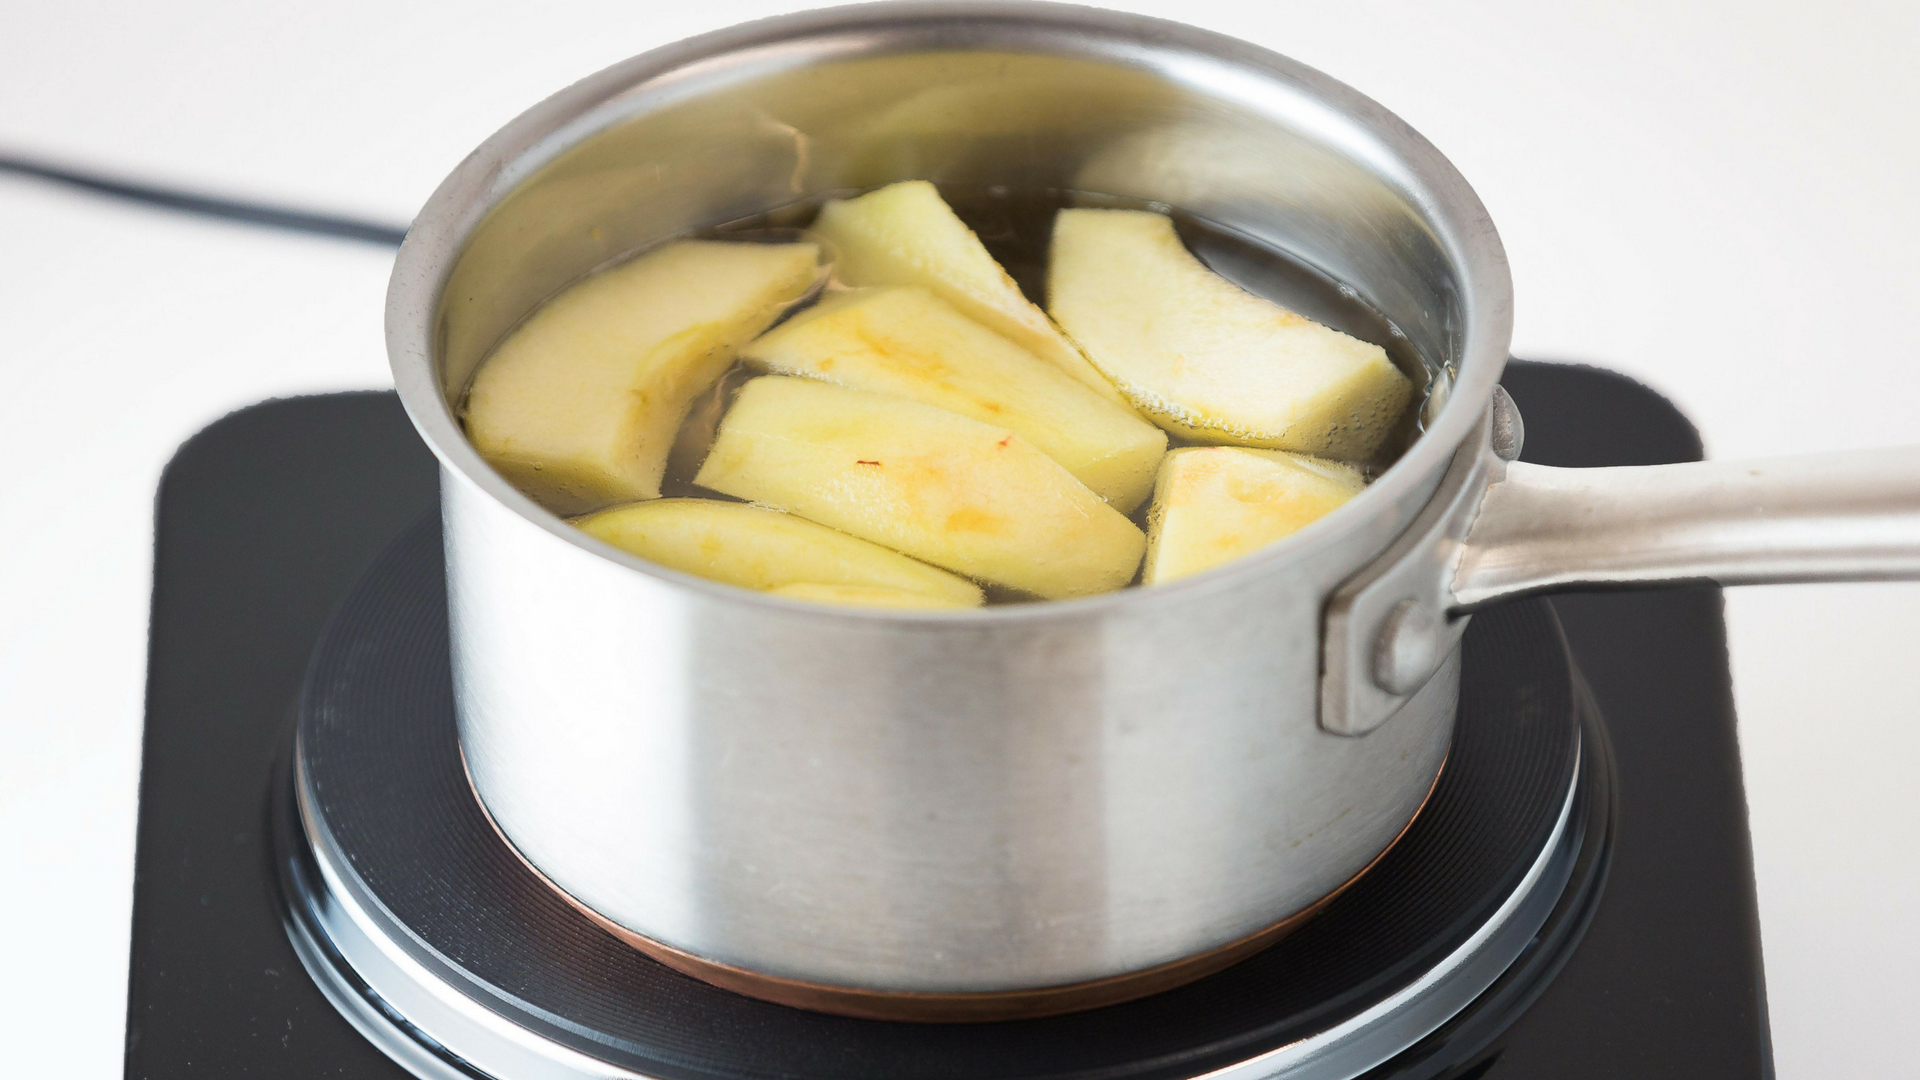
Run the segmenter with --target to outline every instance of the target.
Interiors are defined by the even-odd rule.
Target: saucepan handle
[[[1438,490],[1414,524],[1377,560],[1333,592],[1324,611],[1319,722],[1328,733],[1363,736],[1394,716],[1434,676],[1461,638],[1472,610],[1521,594],[1589,588],[1640,587],[1695,581],[1724,584],[1920,579],[1920,446],[1759,460],[1610,468],[1550,468],[1516,461],[1522,438],[1519,416],[1506,394],[1496,389],[1478,440],[1457,455]]]
[[[1691,581],[1734,584],[1920,579],[1920,446],[1778,458],[1610,468],[1553,468],[1513,461],[1488,489],[1458,550],[1452,583],[1457,613],[1519,594],[1589,587],[1629,587]]]

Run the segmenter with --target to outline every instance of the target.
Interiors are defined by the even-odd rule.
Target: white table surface
[[[1322,68],[1397,110],[1453,159],[1489,204],[1511,254],[1518,296],[1516,355],[1603,363],[1641,378],[1685,407],[1718,457],[1920,442],[1920,353],[1920,9],[1909,3],[1619,0],[1319,3],[1143,0],[1123,5],[1241,36]],[[0,178],[0,459],[11,463],[0,501],[0,987],[0,1038],[10,1076],[110,1077],[120,1072],[154,487],[180,441],[224,412],[269,396],[385,385],[380,312],[390,253],[381,248],[202,222]],[[429,4],[346,0],[314,5],[90,0],[9,8],[0,37],[0,145],[199,187],[404,221],[459,158],[511,115],[573,79],[652,45],[782,9],[750,0]],[[1727,603],[1779,1073],[1787,1077],[1916,1075],[1907,1022],[1920,955],[1920,861],[1913,860],[1920,733],[1912,689],[1920,632],[1920,585],[1736,589]]]

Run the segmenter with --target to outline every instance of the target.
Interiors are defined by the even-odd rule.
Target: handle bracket
[[[1434,674],[1465,632],[1468,616],[1456,613],[1451,579],[1487,488],[1505,476],[1508,462],[1519,454],[1520,432],[1518,414],[1504,391],[1499,391],[1478,428],[1459,451],[1421,515],[1384,554],[1336,590],[1326,607],[1323,620],[1319,724],[1328,733],[1362,737],[1388,721]]]

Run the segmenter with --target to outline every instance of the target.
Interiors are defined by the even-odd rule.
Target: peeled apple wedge
[[[717,438],[694,482],[704,487],[781,509],[964,575],[1052,600],[1116,590],[1134,579],[1145,545],[1144,533],[1057,463],[1011,431],[922,403],[804,378],[768,376],[747,382],[719,426]]]
[[[823,584],[811,582],[799,582],[768,590],[771,594],[793,599],[820,603],[850,606],[893,608],[964,607],[978,606],[978,601],[966,604],[956,603],[931,603],[928,595],[882,587]]]
[[[786,305],[809,291],[820,271],[817,245],[677,240],[587,279],[559,294],[507,337],[481,366],[470,390],[465,417],[468,435],[487,462],[519,488],[558,513],[574,513],[612,503],[658,497],[670,447],[691,401],[713,383],[733,361],[738,346],[766,328]]]
[[[1350,466],[1281,451],[1210,446],[1176,449],[1166,456],[1159,471],[1149,528],[1144,584],[1166,582],[1230,561],[1290,535],[1345,503],[1365,487],[1363,476]]]
[[[1130,513],[1151,494],[1154,475],[1166,446],[1166,435],[1130,409],[1107,400],[1025,349],[977,323],[922,287],[888,287],[857,290],[831,298],[793,318],[746,347],[742,354],[751,363],[778,373],[813,377],[848,386],[907,398],[1009,429],[1052,458],[1123,513]]]
[[[849,287],[907,285],[924,287],[977,322],[1054,365],[1116,404],[1133,407],[1022,291],[965,223],[954,213],[931,182],[916,180],[896,183],[853,199],[827,202],[811,228],[837,249],[836,276]]]
[[[1190,441],[1284,449],[1344,460],[1364,459],[1378,449],[1409,402],[1413,387],[1380,347],[1345,335],[1244,291],[1209,269],[1184,248],[1169,218],[1147,211],[1069,208],[1057,216],[1051,247],[1048,296],[1051,313],[1095,365],[1159,425]]]
[[[983,603],[983,592],[973,583],[874,544],[771,508],[706,499],[674,498],[647,501],[616,507],[575,520],[577,527],[625,551],[676,570],[746,588],[835,603],[901,607],[973,607]]]

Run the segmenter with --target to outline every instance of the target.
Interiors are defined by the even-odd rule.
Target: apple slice
[[[704,487],[781,509],[971,577],[1053,600],[1119,589],[1133,580],[1146,542],[1141,531],[1056,462],[1011,431],[923,403],[803,378],[766,376],[747,383],[721,422],[715,442],[694,482]]]
[[[1016,344],[973,321],[930,292],[919,287],[885,287],[842,293],[792,318],[742,350],[749,363],[783,374],[806,376],[919,401],[1011,430],[1052,458],[1123,513],[1131,513],[1151,493],[1154,475],[1166,447],[1166,435],[1130,409],[1110,402]]]
[[[464,411],[468,436],[491,465],[516,486],[558,513],[575,513],[611,503],[658,497],[668,454],[687,406],[728,368],[739,345],[765,329],[786,305],[808,292],[820,272],[817,245],[676,241],[580,281],[556,296],[504,340],[478,370]]]
[[[581,530],[637,556],[683,572],[746,588],[795,595],[791,590],[803,585],[802,598],[891,606],[970,607],[982,604],[982,590],[969,581],[874,544],[774,509],[708,499],[672,498],[646,501],[607,509],[574,521]],[[854,590],[829,596],[820,590]]]
[[[1166,455],[1159,472],[1149,526],[1144,584],[1173,580],[1236,559],[1293,533],[1342,505],[1365,487],[1363,476],[1350,466],[1282,451],[1213,446],[1177,449]]]
[[[825,584],[810,582],[798,582],[769,590],[773,595],[819,603],[852,606],[893,608],[964,607],[978,606],[979,601],[968,603],[944,602],[947,598],[934,598],[926,594],[884,587]]]
[[[1069,208],[1057,216],[1051,247],[1048,302],[1053,316],[1086,354],[1133,402],[1171,432],[1193,442],[1237,444],[1296,451],[1345,460],[1363,460],[1379,448],[1410,400],[1413,387],[1380,347],[1345,335],[1244,291],[1207,268],[1184,247],[1168,217],[1144,211]]]
[[[916,180],[896,183],[853,199],[831,201],[823,207],[811,228],[837,249],[836,277],[849,286],[917,285],[929,290],[970,318],[1051,363],[1118,405],[1133,407],[1041,310],[1031,303],[967,225],[951,209],[931,182]]]

